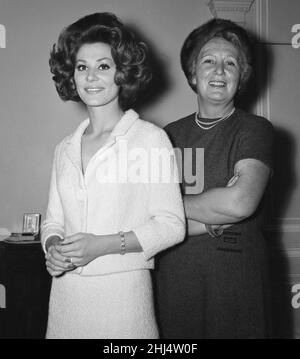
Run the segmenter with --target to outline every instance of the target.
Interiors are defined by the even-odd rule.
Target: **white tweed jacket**
[[[143,249],[141,253],[113,254],[99,257],[82,267],[76,268],[72,273],[79,275],[97,275],[142,269],[154,269],[154,256],[159,252],[182,241],[185,233],[185,222],[183,205],[178,183],[176,162],[171,143],[163,130],[151,123],[141,120],[136,112],[128,110],[115,127],[105,145],[99,149],[89,162],[83,175],[81,163],[81,137],[89,123],[88,119],[82,122],[74,133],[66,138],[56,147],[52,172],[48,205],[46,217],[42,224],[42,244],[45,251],[45,241],[52,235],[57,235],[62,238],[80,232],[101,235],[117,233],[121,231],[134,231]],[[156,156],[158,152],[162,154],[160,166]]]

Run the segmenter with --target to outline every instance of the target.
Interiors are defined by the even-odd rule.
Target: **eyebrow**
[[[102,57],[104,58],[100,58],[95,61],[98,62],[105,60],[113,61],[112,59],[107,57]],[[76,63],[79,62],[87,63],[87,61],[83,59],[78,59],[77,58]]]
[[[206,56],[215,56],[215,54],[211,53],[211,49],[209,49],[205,50],[202,54],[201,53],[201,49],[199,54],[200,58],[201,57]],[[227,54],[230,57],[237,58],[239,57],[237,54],[237,56],[230,52],[231,53]],[[200,56],[200,54],[202,55]]]
[[[215,54],[209,52],[211,51],[208,50],[204,52],[200,55],[199,53],[199,57],[210,56],[215,56]],[[230,53],[226,55],[229,57],[237,58],[239,57],[231,53]]]

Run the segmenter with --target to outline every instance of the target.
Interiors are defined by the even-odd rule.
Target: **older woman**
[[[181,149],[191,148],[195,151],[192,161],[184,155],[182,168],[186,170],[189,163],[194,171],[204,178],[196,178],[196,183],[189,183],[187,176],[183,178],[184,203],[188,226],[188,237],[183,243],[163,253],[160,258],[157,279],[158,310],[163,338],[246,338],[263,337],[267,335],[266,316],[268,308],[266,304],[267,292],[267,276],[264,240],[261,231],[263,211],[263,198],[271,170],[272,126],[268,120],[245,112],[235,107],[236,98],[246,85],[251,73],[251,60],[250,41],[245,30],[229,20],[214,19],[195,29],[185,40],[181,53],[181,63],[189,84],[197,96],[198,112],[170,124],[165,128],[175,147]],[[195,155],[197,149],[204,149],[204,161]]]
[[[146,161],[151,161],[150,157],[152,148],[164,150],[168,160],[174,157],[171,143],[164,131],[152,124],[140,119],[138,114],[131,108],[141,89],[149,82],[151,75],[148,64],[146,46],[135,38],[134,34],[125,27],[115,15],[108,13],[97,13],[83,17],[63,30],[51,53],[50,66],[58,93],[62,99],[80,102],[86,106],[88,118],[79,125],[75,132],[61,141],[55,152],[47,214],[42,227],[42,241],[46,256],[47,269],[53,278],[50,299],[47,338],[157,338],[158,334],[153,305],[150,271],[154,265],[154,256],[160,251],[184,239],[184,213],[179,187],[175,177],[177,171],[170,171],[169,181],[165,183],[159,180],[152,182],[152,174],[143,177],[138,175]],[[152,166],[156,175],[158,168]]]

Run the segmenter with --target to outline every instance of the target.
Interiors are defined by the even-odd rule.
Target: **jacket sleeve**
[[[151,170],[150,180],[147,185],[148,189],[148,202],[149,218],[147,222],[132,229],[136,235],[143,249],[143,253],[147,261],[158,253],[182,241],[185,235],[185,221],[183,203],[178,182],[178,169],[176,164],[176,160],[173,148],[164,130],[158,129],[151,137],[150,141],[151,143],[149,151],[151,151]],[[159,150],[162,156],[160,157],[161,161],[154,161],[154,152]]]
[[[64,219],[63,210],[59,193],[57,187],[57,171],[59,160],[60,145],[58,145],[55,150],[55,153],[52,168],[48,205],[45,219],[42,223],[41,230],[41,241],[43,249],[46,253],[45,245],[48,238],[55,235],[61,237],[59,238],[64,238]]]

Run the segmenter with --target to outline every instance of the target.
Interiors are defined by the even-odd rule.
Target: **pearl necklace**
[[[227,114],[216,120],[209,123],[202,121],[198,118],[198,113],[195,114],[195,121],[198,126],[204,130],[208,130],[216,126],[219,122],[224,121],[230,117],[234,112],[235,111],[235,107],[233,107],[233,109]]]

